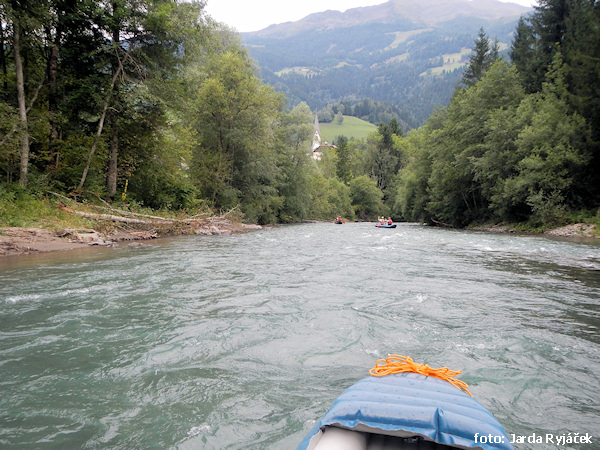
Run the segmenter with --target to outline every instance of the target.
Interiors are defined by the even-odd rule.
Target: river
[[[26,449],[62,448],[161,449],[293,449],[343,390],[366,375],[377,360],[391,353],[411,356],[416,362],[458,370],[474,397],[495,415],[510,435],[528,438],[539,435],[592,435],[594,444],[566,446],[591,450],[600,447],[600,242],[447,230],[402,223],[395,229],[377,229],[370,223],[327,224],[287,225],[234,236],[201,236],[160,239],[147,246],[89,249],[21,257],[0,257],[0,447]],[[524,443],[515,444],[517,449],[558,448],[553,445]]]

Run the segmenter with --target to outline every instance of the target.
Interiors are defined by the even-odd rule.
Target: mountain
[[[533,9],[514,4],[491,0],[390,0],[380,5],[350,9],[345,12],[329,11],[312,14],[298,21],[272,25],[260,31],[241,34],[242,41],[260,67],[263,80],[286,94],[291,105],[305,100],[313,110],[317,110],[336,102],[354,103],[364,98],[387,102],[393,105],[405,129],[420,126],[438,105],[444,105],[448,103],[470,55],[479,30],[483,27],[489,38],[498,40],[501,51],[508,49],[519,17],[529,13]]]

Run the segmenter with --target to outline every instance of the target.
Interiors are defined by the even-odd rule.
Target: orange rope
[[[434,369],[424,364],[417,364],[409,356],[395,355],[389,355],[388,359],[381,359],[377,361],[374,367],[369,370],[370,375],[378,377],[398,373],[412,372],[441,379],[449,382],[456,387],[463,390],[472,397],[472,394],[467,390],[468,386],[465,382],[453,378],[462,371],[452,371],[446,367]]]

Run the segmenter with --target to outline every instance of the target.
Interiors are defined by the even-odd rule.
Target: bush
[[[529,196],[526,203],[532,208],[532,214],[529,221],[533,226],[548,226],[550,227],[563,225],[567,220],[568,207],[564,204],[564,198],[556,190],[547,195],[542,190],[537,193]]]

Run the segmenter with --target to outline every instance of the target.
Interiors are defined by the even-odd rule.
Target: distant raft
[[[298,450],[331,450],[444,449],[460,449],[481,448],[485,450],[514,448],[504,428],[479,402],[447,381],[417,373],[397,373],[379,377],[368,377],[357,382],[336,399],[330,409],[309,433],[299,446]]]

